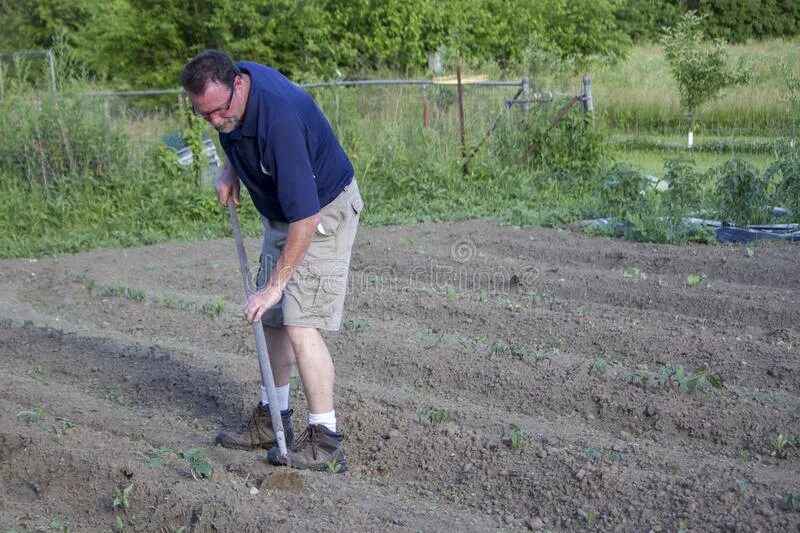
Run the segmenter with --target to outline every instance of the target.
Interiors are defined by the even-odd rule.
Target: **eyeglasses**
[[[201,113],[196,110],[192,103],[192,110],[194,114],[208,121],[212,115],[223,113],[227,112],[230,108],[232,104],[232,100],[235,92],[235,83],[236,79],[235,77],[231,84],[230,89],[230,94],[225,105],[210,112],[206,113]]]

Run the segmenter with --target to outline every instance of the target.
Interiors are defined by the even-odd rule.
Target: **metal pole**
[[[526,112],[530,110],[530,86],[529,79],[527,76],[522,78],[521,85],[522,83],[523,103],[523,108]]]
[[[461,62],[459,57],[456,70],[457,76],[457,92],[459,116],[460,138],[463,164],[462,171],[465,176],[468,172],[466,157],[465,126],[464,108],[463,99],[463,91],[461,71]]]
[[[53,93],[57,92],[56,91],[56,82],[54,62],[54,56],[51,50],[46,50],[46,54],[48,58],[51,78],[51,88]]]
[[[427,84],[422,85],[423,107],[423,127],[426,128],[429,126],[429,104],[428,97]]]
[[[586,74],[583,78],[583,84],[584,90],[582,102],[583,108],[584,113],[593,113],[593,103],[590,77]]]
[[[262,382],[267,392],[272,423],[281,456],[285,457],[287,453],[284,430],[268,354],[262,322],[258,320],[252,324],[258,356]],[[234,238],[237,250],[246,298],[251,294],[248,276],[248,265],[235,206],[232,198],[228,203],[228,208],[231,220]]]

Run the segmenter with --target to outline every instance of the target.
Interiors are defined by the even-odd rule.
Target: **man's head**
[[[219,51],[211,50],[200,53],[185,66],[180,77],[180,82],[188,94],[196,114],[207,120],[220,132],[229,133],[240,126],[246,105],[246,96],[240,71],[226,54]]]

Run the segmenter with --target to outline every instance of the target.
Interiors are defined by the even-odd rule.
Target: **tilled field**
[[[337,366],[337,411],[351,468],[346,474],[291,472],[265,464],[265,453],[229,451],[212,445],[216,431],[244,421],[257,400],[258,372],[251,330],[241,317],[241,281],[232,240],[169,244],[0,263],[0,531],[67,527],[72,531],[126,531],[411,530],[797,531],[800,524],[800,444],[800,250],[796,245],[772,244],[750,248],[637,244],[558,230],[504,227],[474,222],[363,229],[357,241],[343,331],[327,336]],[[297,431],[306,414],[301,386],[291,393]],[[192,477],[191,456],[215,467],[211,478]],[[247,242],[253,260],[257,257],[258,241]]]

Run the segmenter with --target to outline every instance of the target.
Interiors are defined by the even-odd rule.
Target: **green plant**
[[[768,183],[777,180],[774,202],[775,205],[782,205],[788,208],[788,213],[792,222],[800,222],[800,148],[797,140],[780,143],[775,151],[776,161],[767,169],[764,180]]]
[[[782,502],[784,509],[792,511],[796,511],[800,510],[800,491],[795,491],[790,491],[783,497]]]
[[[589,374],[605,374],[607,370],[607,363],[605,359],[601,357],[595,357],[590,361],[589,370]]]
[[[212,476],[214,471],[213,465],[209,459],[203,456],[204,448],[193,448],[187,451],[179,451],[178,456],[187,461],[192,476],[196,481],[200,478],[208,478]]]
[[[774,454],[781,458],[787,458],[787,453],[789,448],[793,448],[797,446],[797,441],[793,438],[786,438],[783,434],[779,434],[776,438],[771,441],[774,450]]]
[[[341,471],[341,464],[339,464],[336,458],[332,458],[325,462],[326,468],[329,473],[337,473]]]
[[[625,270],[623,273],[623,278],[631,278],[635,279],[646,280],[647,276],[645,272],[641,270],[637,267],[635,267],[629,270]]]
[[[202,313],[213,317],[217,317],[221,315],[225,308],[225,302],[222,298],[218,298],[215,302],[203,304],[201,308]]]
[[[350,331],[361,332],[368,331],[371,327],[369,323],[365,320],[355,318],[357,319],[349,319],[344,322],[343,326],[345,330]]]
[[[115,509],[119,508],[120,509],[127,511],[130,505],[129,497],[134,485],[130,484],[126,487],[122,488],[118,487],[115,489],[116,493],[112,502],[112,507]]]
[[[724,222],[742,226],[767,222],[771,216],[766,208],[768,195],[768,182],[759,172],[753,164],[738,158],[733,158],[720,167],[713,169],[712,173],[716,175],[716,185],[714,194],[717,205],[717,216]]]
[[[423,406],[417,409],[417,415],[420,423],[426,422],[430,425],[437,425],[444,422],[448,422],[453,420],[452,413],[446,409],[438,409],[426,406]]]
[[[693,287],[702,283],[707,279],[707,275],[701,271],[700,273],[687,275],[685,282],[686,286]]]
[[[47,529],[59,532],[60,533],[69,533],[70,529],[66,524],[58,520],[53,520],[48,524]]]
[[[705,43],[702,27],[704,16],[698,16],[692,11],[687,11],[675,26],[666,30],[666,34],[662,39],[664,54],[670,70],[678,86],[679,98],[682,106],[688,111],[690,120],[690,136],[694,130],[695,113],[700,106],[718,97],[724,88],[747,83],[751,75],[742,63],[736,68],[728,66],[728,56],[725,42],[718,39],[709,45]]]
[[[522,430],[514,424],[510,424],[508,427],[503,429],[503,441],[507,445],[516,450],[528,447],[527,446],[527,440]]]
[[[30,423],[37,422],[46,418],[46,413],[42,408],[38,407],[32,410],[22,411],[16,414],[17,417],[23,417],[26,423]]]
[[[586,449],[586,454],[589,458],[591,460],[596,462],[602,459],[603,453],[602,448],[590,447]]]
[[[725,388],[724,380],[719,376],[706,369],[698,368],[693,371],[686,370],[684,366],[680,364],[674,366],[670,364],[665,364],[659,370],[659,375],[658,380],[659,386],[664,387],[674,383],[679,387],[690,392],[696,390],[705,390],[711,387],[720,390]]]

